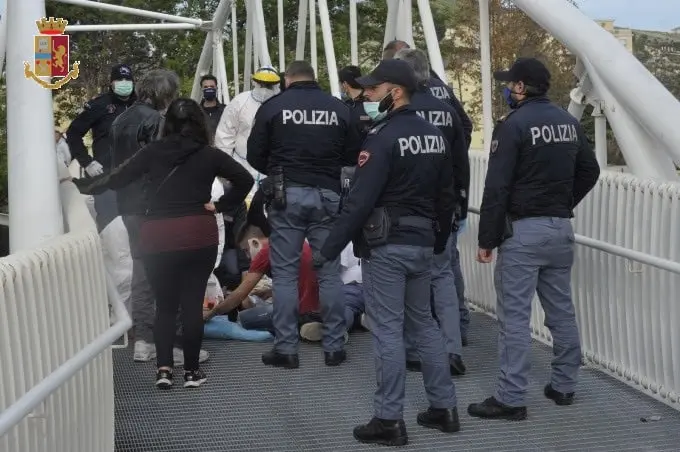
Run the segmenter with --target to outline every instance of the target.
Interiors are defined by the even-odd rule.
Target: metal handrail
[[[575,233],[575,242],[579,244],[590,248],[595,249],[614,255],[671,272],[676,274],[680,274],[680,263],[623,247],[606,242],[581,235]],[[476,207],[469,207],[467,211],[479,215],[481,210]]]
[[[0,414],[0,438],[6,434],[26,417],[42,402],[101,353],[127,332],[132,325],[132,321],[108,273],[106,279],[108,297],[116,317],[116,322],[107,330],[95,339],[40,382]]]

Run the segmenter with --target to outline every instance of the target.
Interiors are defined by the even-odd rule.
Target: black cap
[[[526,85],[539,89],[546,90],[550,87],[550,82],[551,76],[549,71],[543,63],[534,58],[520,58],[515,61],[510,69],[506,71],[498,71],[494,72],[494,78],[499,81],[508,82],[522,82]]]
[[[385,83],[392,83],[403,87],[412,92],[416,90],[418,85],[416,76],[412,67],[406,62],[402,60],[391,59],[389,60],[383,60],[375,67],[371,73],[366,76],[360,77],[355,80],[363,87],[370,87],[379,85]]]
[[[361,87],[356,80],[361,77],[361,71],[359,67],[350,65],[340,69],[339,74],[339,79],[340,83],[345,82],[353,88],[359,89]]]
[[[128,65],[124,64],[118,64],[112,68],[111,73],[111,81],[120,80],[133,80],[132,70]]]

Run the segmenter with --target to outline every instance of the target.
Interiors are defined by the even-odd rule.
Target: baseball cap
[[[114,66],[111,70],[111,81],[120,80],[133,80],[132,70],[128,65],[124,64],[119,64]]]
[[[526,85],[538,88],[549,88],[550,84],[551,74],[544,64],[535,58],[518,58],[513,64],[509,70],[503,71],[498,71],[494,72],[494,78],[499,81],[506,82],[522,82]]]
[[[403,87],[412,92],[416,90],[418,85],[416,76],[414,70],[406,61],[391,59],[389,60],[382,60],[373,70],[370,74],[356,79],[357,83],[363,87],[371,87],[386,83],[392,83]]]

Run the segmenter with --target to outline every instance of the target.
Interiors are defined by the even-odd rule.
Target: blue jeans
[[[240,311],[238,317],[240,323],[243,328],[249,330],[261,330],[273,332],[273,305],[267,303],[246,310]]]

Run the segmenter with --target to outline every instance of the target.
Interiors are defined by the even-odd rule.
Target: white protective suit
[[[257,189],[259,180],[263,178],[261,174],[249,165],[246,159],[247,153],[247,143],[256,113],[262,103],[277,93],[277,89],[270,89],[258,86],[251,91],[243,92],[234,97],[224,110],[217,128],[215,138],[215,146],[227,153],[248,170],[256,181],[248,197],[248,202]]]
[[[213,305],[220,302],[224,299],[224,296],[218,280],[214,273],[211,273],[207,282],[205,300]],[[225,243],[225,229],[224,220],[222,214],[215,214],[217,223],[219,240],[217,256],[214,268],[218,267],[221,261]],[[217,202],[224,194],[224,188],[222,183],[219,179],[215,179],[212,186],[211,197],[211,202]]]

